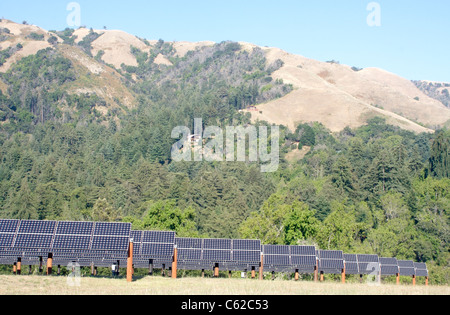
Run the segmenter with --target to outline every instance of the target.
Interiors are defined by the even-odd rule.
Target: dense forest
[[[132,222],[135,229],[175,230],[180,236],[226,238],[257,238],[268,244],[313,244],[323,249],[338,249],[350,253],[371,253],[429,263],[432,284],[449,284],[450,198],[450,131],[442,130],[432,134],[414,134],[389,125],[381,118],[372,118],[365,126],[333,134],[319,123],[300,124],[296,130],[281,129],[281,165],[276,173],[261,173],[259,163],[225,162],[173,162],[170,158],[171,146],[177,141],[171,138],[171,130],[178,125],[192,127],[195,118],[202,118],[205,126],[250,125],[250,115],[239,113],[240,109],[286,95],[294,88],[270,77],[283,63],[268,64],[261,50],[243,51],[238,43],[226,42],[188,53],[184,58],[176,57],[170,44],[160,40],[149,55],[133,47],[132,51],[138,58],[138,66],[117,69],[126,85],[137,95],[138,103],[136,108],[99,114],[95,107],[107,105],[101,97],[91,94],[70,94],[63,86],[79,77],[72,62],[53,49],[43,50],[16,63],[0,78],[8,88],[8,93],[0,93],[0,218],[22,219],[121,221]],[[286,157],[294,149],[308,147],[307,155],[298,161],[292,161]],[[154,60],[159,53],[165,55],[174,65],[155,65]],[[75,45],[70,31],[66,31],[64,45]],[[88,40],[79,43],[87,53],[91,53]]]

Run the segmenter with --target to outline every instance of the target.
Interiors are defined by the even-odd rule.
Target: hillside
[[[435,99],[439,101],[449,108],[450,108],[450,83],[439,82],[421,81],[413,81],[414,84],[424,93],[430,97]]]
[[[341,131],[348,126],[354,128],[364,125],[368,119],[378,116],[385,118],[388,123],[417,133],[428,132],[450,121],[450,111],[436,95],[445,93],[442,88],[432,92],[419,88],[409,81],[386,71],[374,68],[358,69],[334,62],[321,62],[288,53],[276,48],[263,48],[247,43],[240,43],[243,51],[250,52],[257,48],[262,49],[269,64],[281,60],[284,65],[271,75],[271,80],[281,80],[285,83],[293,85],[294,90],[285,96],[262,102],[258,107],[258,111],[251,111],[253,121],[260,120],[286,125],[292,130],[301,122],[320,122],[334,132]],[[0,50],[9,52],[9,56],[0,67],[0,72],[6,72],[17,62],[23,58],[35,54],[40,50],[48,48],[59,50],[69,59],[95,75],[95,79],[78,79],[76,84],[71,85],[71,94],[93,93],[104,99],[109,109],[118,107],[133,108],[135,104],[135,94],[131,84],[125,84],[117,70],[127,72],[139,66],[139,56],[147,55],[152,57],[152,63],[158,66],[173,67],[174,58],[184,58],[189,51],[202,51],[216,44],[212,42],[191,43],[187,42],[168,42],[173,52],[157,50],[159,41],[142,39],[118,30],[90,30],[85,28],[69,31],[51,33],[36,26],[19,24],[6,20],[1,20],[0,29],[8,29],[8,34],[0,31]],[[136,81],[137,77],[134,70],[129,78]],[[54,35],[56,46],[48,42]],[[88,56],[81,56],[78,48],[82,49]],[[6,85],[0,81],[0,88],[4,91]],[[108,109],[100,108],[103,116]],[[22,45],[21,49],[15,48],[18,44]],[[266,87],[272,84],[269,80]],[[61,46],[63,42],[68,46]]]
[[[356,71],[349,67],[333,62],[325,63],[290,54],[275,48],[265,48],[269,60],[280,59],[284,61],[284,66],[273,75],[276,77],[294,85],[295,91],[283,98],[258,106],[260,113],[252,113],[253,120],[267,120],[274,123],[286,124],[292,129],[300,122],[319,121],[334,131],[339,131],[347,126],[356,127],[362,126],[369,117],[380,116],[386,118],[389,123],[414,132],[421,132],[428,131],[424,126],[431,128],[445,124],[450,118],[450,111],[439,102],[427,96],[419,90],[409,81],[381,69],[371,68]]]

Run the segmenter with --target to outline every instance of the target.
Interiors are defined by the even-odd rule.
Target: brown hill
[[[333,62],[321,62],[285,52],[277,48],[263,48],[269,64],[281,59],[284,63],[283,67],[272,74],[273,79],[280,79],[294,86],[294,91],[283,97],[258,106],[258,111],[251,111],[253,120],[265,120],[272,123],[283,124],[294,130],[297,123],[319,121],[333,131],[339,131],[347,126],[358,127],[365,124],[367,119],[377,116],[385,117],[388,123],[416,132],[430,132],[437,127],[443,126],[450,121],[450,109],[437,100],[425,95],[413,82],[378,68],[356,69]],[[100,36],[92,42],[92,53],[94,57],[103,50],[102,63],[89,56],[76,47],[65,45],[52,46],[48,41],[52,34],[36,26],[17,24],[7,20],[1,20],[0,28],[7,28],[10,32],[7,38],[0,43],[1,50],[20,44],[24,47],[13,54],[0,69],[0,72],[6,72],[13,63],[42,49],[50,47],[58,49],[68,58],[72,60],[82,74],[79,79],[70,85],[69,91],[73,93],[95,93],[106,100],[110,106],[134,107],[134,95],[122,82],[120,74],[116,71],[122,65],[137,66],[137,58],[130,52],[133,46],[148,53],[157,42],[143,40],[122,31],[110,30],[95,30]],[[213,42],[190,43],[186,42],[172,42],[178,56],[183,56],[189,51],[213,45]],[[85,28],[80,28],[73,33],[77,36],[76,42],[80,41],[91,32]],[[158,64],[172,65],[170,61],[162,55],[158,55],[155,61]],[[241,43],[244,50],[251,50],[257,46],[247,43]],[[41,41],[29,37],[32,32],[42,36]],[[63,41],[56,36],[59,42]],[[105,64],[112,65],[113,69]]]
[[[276,48],[265,48],[268,61],[283,60],[284,66],[272,75],[276,79],[283,79],[285,83],[292,83],[296,89],[285,97],[258,106],[259,112],[252,112],[253,119],[266,120],[273,123],[284,124],[293,129],[300,122],[320,121],[333,131],[339,131],[347,126],[356,127],[363,125],[367,119],[376,116],[383,116],[390,123],[415,132],[432,131],[429,129],[445,124],[450,118],[450,110],[441,103],[425,95],[410,81],[388,72],[380,69],[372,68],[356,71],[349,66],[312,60],[301,56],[293,55]]]

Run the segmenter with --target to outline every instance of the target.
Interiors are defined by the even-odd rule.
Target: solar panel
[[[357,262],[346,261],[345,264],[346,274],[353,274],[355,275],[360,274],[359,271],[359,267]]]
[[[202,257],[202,250],[196,249],[178,249],[178,261],[189,260],[195,260],[200,261]]]
[[[369,262],[358,262],[359,269],[360,273],[361,274],[365,275],[372,274],[380,272],[380,267],[379,263]]]
[[[204,250],[202,260],[214,262],[229,261],[231,261],[231,253],[230,251],[222,250]]]
[[[56,235],[54,240],[53,247],[56,251],[57,253],[57,249],[71,249],[84,250],[82,249],[88,250],[90,244],[91,236],[87,236],[67,235]]]
[[[22,220],[19,227],[18,234],[48,234],[53,235],[55,231],[56,223],[56,221],[46,221],[26,220]]]
[[[163,258],[167,260],[172,259],[174,252],[175,236],[175,232],[155,231],[133,231],[131,235],[134,240],[134,245],[133,249],[135,258],[138,259],[152,259]]]
[[[13,242],[14,238],[14,234],[0,234],[0,247],[12,247]]]
[[[17,228],[20,221],[18,220],[11,220],[1,219],[0,222],[0,233],[16,233]]]
[[[290,248],[289,246],[279,245],[264,245],[263,247],[263,251],[264,255],[290,255]]]
[[[416,271],[415,268],[405,267],[399,267],[399,272],[401,276],[412,276],[416,275]]]
[[[427,265],[424,263],[418,263],[414,262],[414,266],[416,269],[427,270]]]
[[[395,275],[399,274],[399,268],[398,266],[390,265],[381,265],[381,275]]]
[[[379,258],[379,261],[381,265],[385,265],[398,266],[398,262],[396,258]]]
[[[289,266],[290,264],[290,260],[289,256],[283,255],[267,255],[265,256],[264,257],[264,265],[284,266]]]
[[[184,238],[176,238],[175,241],[176,244],[179,249],[181,248],[184,249],[202,249],[203,240],[202,239]]]
[[[290,254],[294,256],[316,256],[316,250],[314,246],[290,246]]]
[[[295,266],[315,266],[317,262],[316,261],[316,257],[314,256],[291,256],[291,264]]]
[[[357,255],[358,262],[367,263],[371,263],[371,262],[375,263],[379,263],[379,257],[376,255]]]
[[[125,236],[129,237],[131,233],[131,224],[118,223],[104,222],[97,222],[96,224],[95,222],[94,236]]]
[[[231,250],[232,248],[232,244],[231,240],[227,239],[204,239],[203,249],[212,249]]]
[[[413,261],[398,260],[398,266],[404,268],[415,268],[414,263]]]
[[[94,226],[94,222],[58,222],[58,224],[56,230],[56,235],[92,235]]]
[[[357,262],[357,255],[355,254],[344,254],[344,260],[347,262]]]
[[[328,259],[339,260],[343,260],[344,258],[343,253],[342,251],[326,250],[319,250],[319,254],[318,255],[319,259]]]
[[[421,277],[428,277],[429,275],[428,268],[427,270],[427,265],[424,263],[414,263],[414,264],[416,271],[416,276]]]
[[[163,257],[172,257],[174,252],[174,245],[169,243],[169,244],[144,243],[143,244],[142,242],[142,247],[140,256],[145,256],[150,258]]]
[[[232,240],[232,246],[233,250],[256,251],[259,252],[261,251],[261,242],[258,240]]]
[[[92,240],[92,245],[91,249],[94,251],[126,251],[128,250],[129,242],[129,238],[127,237],[102,236],[101,236],[94,236]]]
[[[416,269],[416,276],[421,277],[428,277],[429,275],[428,270],[424,269],[426,270],[420,269]]]
[[[52,245],[53,235],[35,234],[18,234],[15,241],[14,248],[31,248],[50,249]]]
[[[260,253],[259,251],[247,251],[240,250],[236,251],[233,251],[232,254],[232,260],[236,262],[258,262],[261,260]]]
[[[151,231],[144,231],[143,234],[142,242],[145,243],[165,243],[174,244],[175,242],[175,232],[152,231]]]
[[[344,264],[343,260],[327,259],[321,259],[319,262],[319,269],[320,271],[329,270],[338,270],[339,272],[344,269]]]

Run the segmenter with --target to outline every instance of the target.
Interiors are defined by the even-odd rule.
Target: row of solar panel
[[[72,222],[12,220],[0,220],[0,256],[8,260],[12,257],[22,257],[30,260],[46,256],[49,251],[55,255],[55,260],[66,262],[70,261],[112,263],[121,259],[126,259],[130,237],[134,240],[133,252],[135,264],[146,266],[151,258],[157,263],[169,265],[172,261],[174,246],[178,247],[178,257],[180,269],[208,269],[217,263],[230,270],[249,269],[258,267],[263,254],[265,270],[272,271],[288,271],[297,270],[307,272],[314,271],[318,261],[319,270],[325,273],[340,273],[345,266],[347,273],[363,274],[373,272],[373,268],[380,266],[382,274],[390,274],[395,272],[408,273],[419,270],[421,274],[427,273],[426,266],[399,266],[394,259],[382,261],[375,255],[344,255],[342,251],[333,251],[317,250],[314,246],[261,245],[259,240],[202,239],[184,238],[176,238],[174,232],[149,231],[131,231],[131,224],[119,223]]]
[[[68,252],[76,250],[83,251],[126,251],[128,248],[131,225],[130,223],[77,222],[42,221],[28,220],[0,220],[0,248],[8,249],[35,250],[41,250],[49,252]]]

